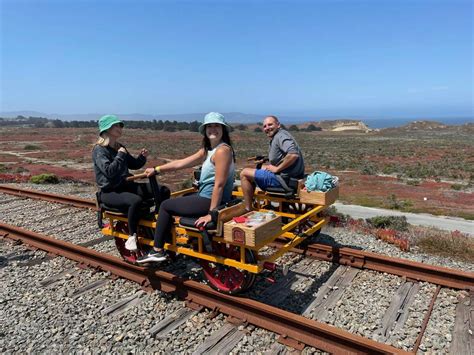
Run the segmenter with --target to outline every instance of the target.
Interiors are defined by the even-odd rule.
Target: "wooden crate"
[[[319,205],[329,205],[335,202],[339,195],[339,186],[338,186],[326,192],[314,191],[307,191],[300,188],[299,194],[299,198],[302,203],[307,203]]]
[[[234,243],[250,246],[258,246],[277,234],[281,231],[281,216],[276,216],[270,220],[266,220],[254,226],[249,226],[244,223],[238,223],[232,220],[224,224],[224,240]],[[247,212],[244,216],[248,217],[257,212]]]
[[[227,207],[219,211],[217,225],[217,231],[216,235],[218,236],[222,236],[224,224],[233,218],[233,217],[242,215],[246,210],[245,209],[245,204],[243,202]]]

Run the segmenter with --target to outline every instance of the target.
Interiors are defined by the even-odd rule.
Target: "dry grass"
[[[466,235],[458,231],[448,232],[432,228],[410,227],[410,238],[412,243],[417,246],[420,250],[429,254],[433,254],[469,262],[474,263],[474,238]]]

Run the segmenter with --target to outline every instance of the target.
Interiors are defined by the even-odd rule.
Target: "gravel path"
[[[424,213],[420,213],[418,214],[385,209],[352,205],[347,205],[339,203],[335,203],[334,206],[340,212],[351,216],[351,217],[356,219],[361,218],[369,218],[377,216],[405,216],[410,224],[430,227],[434,227],[439,229],[451,231],[457,230],[470,235],[474,237],[474,221],[470,221],[465,219],[445,216],[436,216]]]

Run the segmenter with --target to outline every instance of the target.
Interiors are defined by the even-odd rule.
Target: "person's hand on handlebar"
[[[127,153],[127,151],[123,146],[119,148],[118,151],[118,152]]]
[[[157,173],[155,169],[156,168],[147,168],[144,173],[145,173],[147,177],[151,177],[156,175]]]

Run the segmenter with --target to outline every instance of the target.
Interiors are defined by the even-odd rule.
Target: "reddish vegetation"
[[[407,233],[402,232],[392,229],[376,228],[361,219],[357,220],[350,218],[344,221],[338,216],[330,216],[329,224],[335,227],[340,227],[347,228],[354,232],[362,233],[367,235],[371,235],[387,243],[396,245],[403,251],[410,251],[410,246],[409,237]]]
[[[371,175],[362,175],[357,172],[334,172],[339,176],[341,183],[340,193],[343,199],[349,203],[360,204],[367,204],[369,200],[385,203],[388,207],[390,195],[394,195],[399,202],[409,202],[410,205],[404,209],[415,211],[422,211],[436,213],[443,213],[454,215],[461,210],[466,214],[474,215],[474,194],[451,189],[451,184],[442,182],[426,181],[421,182],[419,186],[408,185],[397,178]]]
[[[0,182],[7,183],[15,183],[28,182],[28,181],[30,177],[29,175],[14,174],[10,174],[0,173]]]
[[[96,137],[96,129],[41,129],[1,128],[0,133],[0,171],[2,180],[27,180],[29,176],[44,173],[53,173],[63,178],[85,181],[93,183],[93,175],[91,161],[91,149]],[[386,207],[399,202],[404,210],[418,212],[427,212],[457,216],[474,216],[474,195],[468,192],[458,191],[451,188],[452,183],[447,183],[421,179],[418,186],[411,185],[394,177],[371,175],[364,175],[356,171],[338,171],[332,170],[332,174],[339,176],[341,185],[340,200],[348,203]],[[151,153],[147,166],[162,164],[168,159],[183,157],[197,150],[201,143],[201,135],[186,131],[172,133],[141,130],[128,130],[122,140],[132,154],[137,154],[142,147],[147,147]],[[232,138],[238,150],[237,167],[241,168],[248,164],[245,157],[266,151],[266,142],[263,136],[234,132]],[[408,156],[378,156],[373,149],[373,160],[392,162],[402,161],[406,163],[429,159],[438,159],[446,154],[446,147],[442,147],[438,150],[428,147],[424,151]],[[190,181],[192,169],[164,175],[160,179],[174,189],[180,188],[182,184]],[[312,163],[308,162],[309,170]]]

